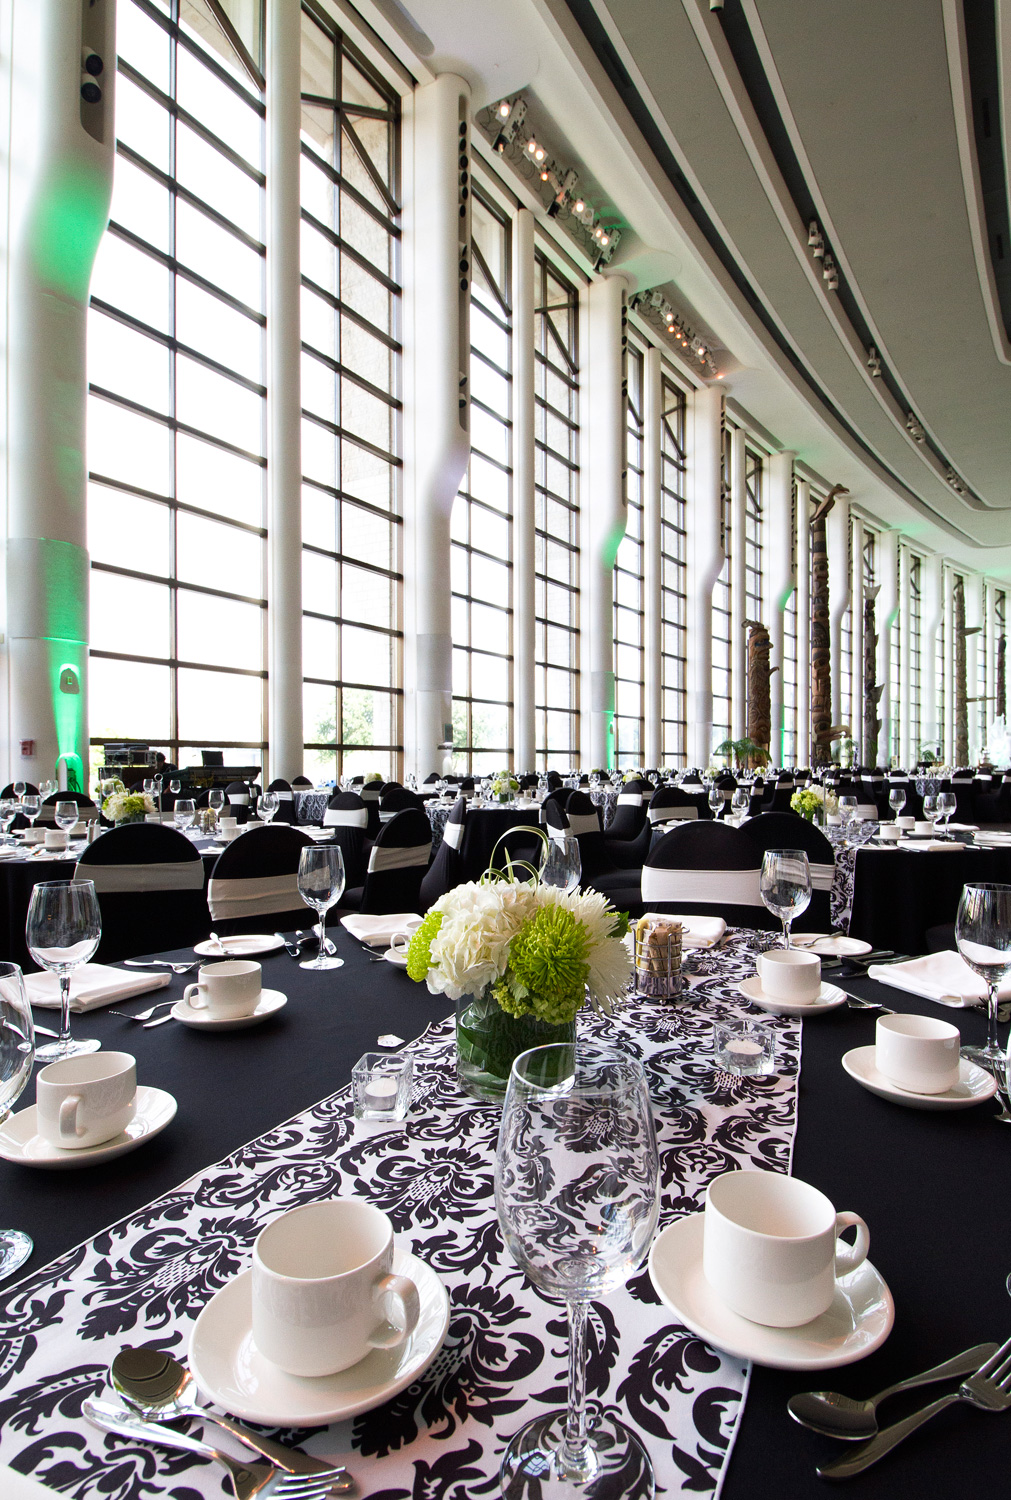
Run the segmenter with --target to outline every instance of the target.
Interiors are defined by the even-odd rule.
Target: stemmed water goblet
[[[339,900],[345,886],[345,871],[342,852],[338,846],[312,845],[301,849],[297,881],[299,892],[304,902],[318,913],[319,953],[316,959],[302,961],[300,967],[313,970],[326,970],[343,966],[344,961],[338,955],[327,956],[325,927],[326,911]]]
[[[949,838],[948,825],[956,809],[956,796],[950,792],[941,792],[937,799],[937,820],[942,823],[943,830]]]
[[[987,987],[988,1033],[986,1042],[982,1047],[963,1046],[962,1056],[994,1073],[1006,1067],[1006,1058],[997,1041],[998,986],[1011,970],[1011,885],[982,883],[963,886],[955,926],[956,945],[961,956],[971,970],[984,980]]]
[[[27,790],[27,783],[23,780],[18,780],[13,783],[12,788],[13,795],[20,803],[23,799]]]
[[[838,796],[838,809],[843,836],[844,847],[848,846],[848,837],[851,825],[856,815],[858,805],[856,796],[851,794]]]
[[[937,793],[929,790],[924,793],[922,801],[923,813],[924,819],[933,823],[936,817],[937,807]]]
[[[33,1018],[25,990],[21,969],[15,963],[0,963],[0,1123],[8,1118],[11,1108],[23,1091],[31,1075],[35,1051]],[[21,1230],[0,1229],[0,1281],[22,1266],[34,1247],[31,1238]]]
[[[264,791],[261,795],[258,802],[258,813],[264,817],[268,823],[271,823],[279,808],[279,797],[277,791]]]
[[[41,809],[41,796],[36,793],[26,793],[21,802],[21,811],[29,822],[29,826],[33,830]]]
[[[892,808],[894,817],[898,819],[906,803],[906,793],[904,789],[900,787],[895,787],[890,790],[888,799],[890,807]]]
[[[26,942],[31,956],[36,963],[58,976],[60,987],[61,1019],[59,1039],[35,1050],[39,1061],[47,1062],[98,1050],[101,1044],[97,1039],[76,1040],[70,1037],[70,991],[72,970],[93,958],[101,937],[101,916],[93,882],[85,880],[37,883],[32,892],[26,926]]]
[[[195,803],[193,799],[185,799],[179,798],[174,805],[173,814],[176,827],[185,834],[194,824],[196,817]]]
[[[69,799],[56,802],[54,812],[54,820],[57,827],[69,834],[70,829],[74,827],[79,818],[79,808],[75,801]]]
[[[540,1293],[566,1302],[569,1333],[567,1409],[538,1414],[508,1441],[501,1467],[502,1491],[511,1500],[597,1500],[620,1495],[625,1500],[650,1500],[654,1493],[653,1467],[638,1437],[609,1413],[598,1412],[591,1426],[586,1409],[586,1322],[589,1303],[620,1287],[639,1268],[648,1250],[658,1220],[658,1155],[644,1071],[639,1060],[602,1048],[562,1043],[531,1049],[515,1059],[506,1093],[495,1161],[496,1210],[507,1250]]]
[[[708,796],[708,803],[714,818],[718,818],[720,811],[724,805],[724,799],[722,791],[714,784],[709,787]]]
[[[169,791],[175,798],[180,794],[182,786],[181,779],[179,778],[171,778],[169,782]]]
[[[2,830],[3,844],[5,846],[12,842],[9,837],[9,831],[19,809],[16,801],[12,798],[2,798],[0,802],[0,830]]]
[[[219,788],[217,789],[211,789],[208,794],[208,807],[214,814],[216,824],[225,806],[225,792]]]
[[[540,870],[540,880],[542,884],[557,887],[567,894],[575,891],[579,884],[582,874],[580,850],[577,838],[568,831],[558,835],[549,835]]]
[[[782,921],[785,949],[790,947],[790,928],[793,920],[805,911],[810,902],[812,888],[808,855],[802,850],[767,850],[764,855],[760,879],[760,895],[767,909]]]
[[[40,784],[39,788],[40,794],[43,800],[50,796],[58,790],[58,783],[53,779],[45,779]]]
[[[738,786],[732,795],[731,804],[732,811],[740,819],[747,813],[750,806],[750,795],[746,787]]]

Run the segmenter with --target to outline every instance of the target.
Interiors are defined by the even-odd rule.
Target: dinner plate
[[[272,934],[237,934],[222,939],[220,947],[207,940],[194,945],[193,951],[201,956],[213,958],[241,958],[252,957],[276,951],[284,946],[282,938]]]
[[[698,1212],[672,1222],[654,1241],[648,1260],[649,1273],[660,1299],[677,1317],[683,1325],[715,1347],[737,1357],[776,1369],[811,1371],[851,1364],[869,1355],[885,1341],[894,1323],[894,1299],[880,1274],[868,1260],[838,1282],[830,1308],[813,1321],[796,1328],[774,1328],[754,1323],[728,1308],[703,1275],[702,1262],[704,1212]]]
[[[241,1419],[281,1427],[321,1426],[350,1418],[382,1404],[408,1386],[431,1362],[445,1339],[449,1318],[449,1298],[437,1274],[424,1261],[395,1245],[392,1272],[410,1277],[418,1289],[421,1307],[418,1324],[410,1338],[394,1349],[373,1349],[357,1364],[333,1375],[309,1378],[289,1375],[262,1357],[252,1339],[252,1270],[248,1270],[233,1278],[208,1302],[197,1319],[192,1332],[189,1363],[198,1386],[210,1400]]]
[[[110,1160],[135,1149],[164,1130],[176,1115],[177,1102],[170,1093],[154,1087],[138,1085],[135,1115],[122,1133],[98,1145],[76,1149],[62,1149],[53,1146],[37,1133],[37,1117],[34,1105],[9,1116],[0,1128],[0,1157],[15,1163],[47,1169],[68,1169],[79,1168]]]
[[[287,998],[282,992],[262,988],[258,1003],[254,1011],[248,1015],[223,1017],[213,1016],[204,1008],[197,1009],[182,1000],[176,1002],[169,1013],[177,1020],[196,1029],[212,1031],[231,1031],[255,1026],[276,1013],[287,1003]]]
[[[823,981],[817,998],[810,1002],[793,1002],[769,997],[762,991],[760,977],[756,974],[739,982],[737,987],[739,992],[752,1003],[774,1015],[802,1018],[834,1010],[845,1004],[847,997],[846,992]]]
[[[390,964],[399,968],[406,969],[407,965],[407,956],[406,952],[396,950],[391,947],[386,950],[383,956]]]
[[[794,947],[817,953],[822,956],[843,957],[854,957],[874,951],[871,943],[839,934],[818,934],[804,933],[791,935],[791,942]]]
[[[903,1089],[879,1072],[876,1063],[876,1049],[873,1044],[849,1050],[841,1059],[844,1070],[856,1081],[876,1095],[907,1107],[933,1111],[968,1108],[992,1098],[996,1091],[996,1081],[991,1073],[964,1058],[960,1060],[959,1081],[953,1087],[938,1094],[924,1094]]]

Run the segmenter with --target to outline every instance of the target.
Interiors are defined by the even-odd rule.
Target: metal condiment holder
[[[634,928],[634,957],[636,993],[651,998],[666,1000],[674,999],[683,992],[684,982],[681,970],[682,956],[682,927],[680,923],[659,918],[642,918]]]

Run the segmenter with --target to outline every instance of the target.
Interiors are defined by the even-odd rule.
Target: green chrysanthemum
[[[545,1023],[562,1024],[571,1021],[583,1004],[589,968],[587,960],[589,941],[583,924],[565,907],[553,904],[542,907],[511,941],[509,955],[509,1005],[503,1005],[503,997],[496,993],[499,1003],[514,1015],[530,1010]]]
[[[420,982],[426,979],[431,963],[431,946],[442,924],[443,913],[432,909],[425,917],[417,930],[412,937],[407,950],[407,973],[411,979]]]

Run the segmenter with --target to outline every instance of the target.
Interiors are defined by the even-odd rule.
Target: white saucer
[[[993,1098],[997,1087],[994,1077],[985,1069],[963,1058],[960,1062],[959,1082],[950,1089],[938,1094],[924,1094],[903,1089],[879,1072],[876,1066],[876,1049],[873,1044],[849,1050],[841,1059],[843,1068],[853,1079],[878,1096],[909,1107],[934,1111],[941,1110],[964,1109]]]
[[[391,947],[387,949],[383,956],[389,963],[399,968],[406,969],[407,965],[407,957],[406,952],[399,952]]]
[[[810,1002],[794,1002],[768,997],[762,990],[758,974],[739,981],[737,988],[739,992],[752,1003],[774,1015],[802,1018],[837,1009],[846,1002],[847,996],[843,990],[823,982],[817,998]]]
[[[171,1094],[158,1088],[138,1085],[135,1116],[122,1133],[99,1145],[77,1149],[63,1149],[52,1146],[36,1132],[36,1105],[12,1114],[0,1127],[0,1157],[12,1162],[47,1169],[69,1169],[89,1166],[115,1158],[134,1149],[163,1131],[173,1119],[177,1110],[177,1102]]]
[[[849,1364],[866,1357],[885,1341],[894,1324],[894,1305],[888,1286],[870,1262],[865,1261],[857,1270],[838,1280],[831,1308],[810,1323],[793,1329],[772,1328],[749,1321],[727,1307],[710,1286],[702,1271],[703,1215],[702,1211],[674,1221],[654,1240],[648,1263],[651,1280],[662,1301],[688,1329],[725,1352],[773,1368],[796,1370],[821,1370]]]
[[[871,943],[839,934],[819,934],[804,933],[791,935],[791,942],[793,946],[825,956],[842,957],[863,955],[873,951]]]
[[[283,940],[275,935],[251,934],[237,934],[223,939],[220,948],[207,939],[193,946],[193,951],[202,956],[212,958],[247,958],[269,953],[280,949],[284,946]]]
[[[282,992],[262,988],[258,1003],[254,1011],[247,1015],[232,1017],[211,1016],[207,1010],[194,1008],[181,999],[171,1009],[170,1014],[184,1024],[199,1029],[214,1031],[230,1031],[255,1026],[280,1010],[287,1002],[287,998]]]
[[[239,1274],[214,1295],[201,1312],[192,1331],[189,1364],[200,1390],[215,1403],[241,1419],[281,1427],[320,1426],[347,1419],[378,1406],[408,1386],[429,1364],[443,1343],[449,1323],[449,1298],[441,1281],[426,1263],[399,1247],[394,1247],[393,1272],[408,1276],[417,1286],[421,1304],[420,1320],[414,1334],[396,1349],[373,1350],[357,1364],[334,1375],[309,1378],[291,1376],[266,1360],[254,1345],[251,1330],[251,1269]]]

